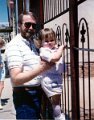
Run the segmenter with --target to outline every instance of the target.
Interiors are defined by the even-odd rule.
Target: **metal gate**
[[[93,93],[92,95],[93,90],[93,86],[94,73],[92,72],[94,67],[93,60],[92,62],[91,58],[94,52],[94,49],[90,49],[89,30],[89,28],[87,20],[85,18],[81,18],[78,22],[78,6],[79,6],[88,0],[44,0],[44,5],[43,3],[44,9],[44,27],[52,26],[55,31],[56,31],[56,35],[58,40],[58,44],[66,43],[68,47],[67,48],[65,52],[65,55],[64,60],[67,65],[67,71],[64,75],[64,87],[62,96],[61,101],[62,110],[64,111],[66,115],[66,119],[79,120],[90,120],[94,119],[93,112],[94,107],[93,104]],[[59,21],[62,24],[59,24],[57,19],[68,13],[69,13],[69,25],[68,23]],[[55,25],[50,25],[53,24]],[[63,17],[62,20],[63,21]]]

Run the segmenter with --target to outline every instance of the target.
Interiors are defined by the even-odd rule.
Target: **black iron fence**
[[[61,9],[61,13],[51,18],[51,16],[46,18],[45,19],[45,24],[48,23],[54,19],[59,17],[59,15],[63,14],[64,16],[65,12],[69,12],[69,16],[70,26],[66,23],[61,24],[63,25],[58,25],[56,28],[56,34],[58,42],[58,46],[59,45],[66,43],[67,45],[67,47],[64,54],[65,54],[64,60],[67,66],[67,70],[65,74],[64,72],[63,79],[63,83],[64,85],[62,94],[61,99],[61,106],[63,113],[64,111],[66,115],[66,119],[77,120],[93,120],[94,118],[94,105],[93,103],[94,99],[93,94],[93,90],[94,68],[94,62],[92,58],[93,58],[94,54],[94,49],[90,48],[89,29],[89,25],[86,19],[85,18],[81,18],[78,22],[78,18],[75,19],[74,16],[77,17],[78,17],[78,10],[77,6],[87,0],[77,0],[79,1],[73,0],[69,0],[71,1],[66,1],[67,8],[66,11],[65,11]],[[45,18],[47,15],[46,13],[46,15]],[[69,9],[68,7],[69,5]],[[73,35],[72,33],[73,31]]]
[[[78,47],[73,47],[74,51],[78,51],[78,56],[79,54],[78,60],[79,58],[78,67],[79,72],[78,70],[79,76],[78,74],[79,80],[79,86],[78,90],[79,96],[78,102],[80,103],[79,108],[80,120],[93,120],[94,118],[94,112],[93,97],[92,93],[93,91],[93,87],[94,71],[93,73],[94,65],[94,61],[91,60],[93,54],[91,53],[94,53],[94,49],[91,49],[90,46],[89,33],[89,29],[88,24],[85,18],[81,18],[78,25]],[[72,97],[72,85],[71,85],[73,81],[72,80],[71,76],[70,53],[70,37],[68,28],[66,23],[64,23],[62,29],[61,26],[58,26],[56,30],[57,40],[58,38],[58,44],[66,43],[67,45],[66,51],[65,52],[65,56],[64,60],[67,65],[67,70],[65,74],[64,75],[64,79],[63,77],[64,83],[64,87],[62,95],[63,97],[61,104],[63,109],[64,110],[66,115],[68,115],[69,118],[72,119],[72,102],[75,102]],[[62,41],[61,39],[61,34],[63,37]],[[75,68],[73,68],[74,70],[75,72]],[[73,114],[75,114],[74,112]]]

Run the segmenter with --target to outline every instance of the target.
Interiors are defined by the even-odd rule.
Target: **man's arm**
[[[24,72],[19,68],[14,68],[10,69],[10,74],[13,84],[16,86],[22,85],[22,84],[31,80],[36,77],[36,76],[49,69],[55,64],[51,63],[50,63],[43,61],[42,62],[39,66],[38,64],[35,69],[28,71],[24,71]]]

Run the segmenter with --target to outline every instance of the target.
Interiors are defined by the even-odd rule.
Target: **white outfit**
[[[21,68],[24,70],[22,71],[27,71],[31,70],[35,67],[37,66],[35,65],[40,63],[40,56],[38,56],[38,54],[34,45],[32,41],[31,42],[31,43],[22,37],[21,34],[19,34],[9,42],[6,47],[6,57],[9,70],[10,69],[15,68],[19,67],[17,68]],[[39,76],[35,78],[30,81],[25,83],[22,85],[20,86],[36,86],[40,85],[40,78]],[[15,87],[15,84],[14,86],[12,82],[13,87]]]
[[[56,65],[55,65],[49,70],[48,70],[42,74],[42,79],[41,84],[43,89],[47,95],[49,97],[50,97],[57,94],[61,94],[62,92],[62,86],[63,88],[62,81],[62,74],[64,71],[65,64],[64,64],[62,56],[61,58],[57,63],[56,61]],[[42,47],[40,50],[40,54],[41,58],[46,60],[46,61],[50,62],[53,51],[54,53],[57,49],[58,48],[54,49],[44,48]]]

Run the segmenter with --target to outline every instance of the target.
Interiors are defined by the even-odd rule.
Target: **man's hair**
[[[36,15],[34,14],[36,13],[30,12],[24,12],[20,14],[18,18],[18,24],[22,24],[23,20],[23,16],[25,15],[29,15],[34,19],[35,19],[37,23],[38,19]]]

